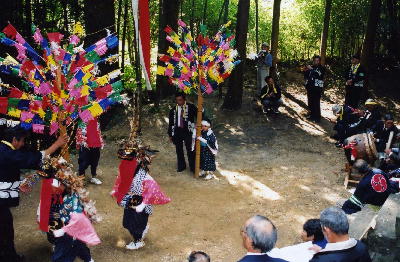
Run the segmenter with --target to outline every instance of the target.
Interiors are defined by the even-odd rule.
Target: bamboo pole
[[[59,135],[62,136],[67,134],[67,130],[65,124],[64,126],[63,122],[65,119],[65,114],[63,111],[59,111],[58,115],[59,129],[60,130]],[[70,157],[68,148],[68,144],[65,144],[61,149],[61,155],[59,155],[65,159],[65,160],[69,162],[70,161]],[[59,66],[56,71],[56,82],[57,88],[61,91],[62,91],[61,74],[61,70]]]
[[[203,108],[203,97],[201,91],[201,79],[202,71],[200,67],[199,69],[199,83],[197,92],[198,94],[197,117],[196,126],[196,140],[195,157],[195,168],[194,177],[197,178],[199,177],[200,169],[200,152],[201,148],[199,139],[197,141],[197,136],[201,136],[201,127]]]

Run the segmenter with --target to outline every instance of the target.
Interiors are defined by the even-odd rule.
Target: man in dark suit
[[[65,136],[59,137],[56,142],[47,149],[43,151],[29,152],[20,150],[25,144],[26,131],[19,127],[15,127],[7,131],[3,139],[0,143],[0,261],[15,262],[23,261],[23,257],[17,254],[14,245],[14,238],[13,217],[10,208],[18,206],[19,204],[20,169],[39,169],[41,165],[43,158],[53,153],[67,142],[67,137]]]
[[[333,262],[331,261],[340,262],[372,262],[366,246],[361,242],[348,236],[349,225],[347,217],[343,210],[337,207],[329,207],[322,211],[320,217],[321,225],[323,233],[328,242],[324,249],[321,250],[314,255],[310,262]]]
[[[171,109],[169,113],[169,122],[168,133],[170,140],[174,144],[176,148],[177,160],[177,172],[183,172],[186,168],[186,161],[185,161],[183,145],[185,145],[188,158],[189,166],[191,171],[194,172],[195,166],[195,156],[194,151],[191,150],[192,141],[192,137],[193,131],[195,127],[195,119],[197,112],[197,107],[191,103],[186,103],[186,98],[184,93],[178,92],[176,95],[176,106]]]
[[[257,215],[247,220],[244,226],[241,231],[241,235],[243,239],[243,246],[249,252],[238,262],[287,262],[287,261],[277,258],[270,257],[267,253],[273,249],[276,243],[277,239],[277,232],[276,228],[272,222],[267,218],[261,215]]]
[[[364,90],[364,83],[366,76],[366,72],[364,68],[360,63],[360,56],[357,54],[352,57],[351,61],[351,65],[346,76],[345,99],[345,104],[353,108],[358,108],[361,97]]]

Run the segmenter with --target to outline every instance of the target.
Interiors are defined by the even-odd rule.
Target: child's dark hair
[[[314,236],[314,241],[319,241],[324,239],[324,235],[323,235],[321,226],[320,221],[319,219],[308,219],[303,226],[303,230],[307,233],[307,237]]]
[[[188,260],[188,262],[192,262],[203,261],[211,262],[209,255],[202,251],[194,251],[189,255]]]

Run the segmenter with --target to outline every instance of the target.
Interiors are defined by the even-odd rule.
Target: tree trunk
[[[31,30],[32,22],[32,7],[31,0],[25,0],[25,35],[27,36],[32,34]]]
[[[241,62],[234,70],[229,80],[229,85],[227,93],[222,107],[226,109],[235,110],[240,109],[242,104],[243,84],[243,75],[245,67],[246,55],[246,47],[247,41],[248,25],[250,5],[250,0],[239,0],[238,5],[236,31],[236,48],[238,51]]]
[[[95,43],[102,38],[108,36],[105,29],[109,29],[111,32],[115,32],[115,15],[114,0],[84,0],[85,26],[86,32],[85,43],[85,47]],[[119,66],[116,64],[108,65],[107,63],[103,63],[98,67],[103,75],[114,70]],[[107,55],[114,54],[118,54],[118,49],[116,48],[107,53]]]
[[[125,1],[124,4],[124,20],[122,36],[122,59],[121,68],[122,72],[124,72],[125,62],[125,56],[126,52],[125,47],[126,46],[127,24],[129,23],[128,16],[128,9],[129,5],[128,1]]]
[[[190,28],[192,36],[194,36],[194,21],[195,5],[195,0],[191,0],[191,6],[190,10],[191,8],[190,23]],[[160,0],[161,3],[162,0]]]
[[[330,52],[330,56],[332,59],[334,55],[335,41],[335,30],[332,30],[331,37],[331,43]]]
[[[68,18],[68,9],[67,4],[68,4],[67,0],[62,0],[61,2],[63,10],[63,16],[64,22],[63,20],[64,27],[64,31],[65,33],[69,32],[68,27],[69,23]]]
[[[397,0],[387,0],[387,5],[389,20],[389,24],[391,36],[391,40],[389,42],[389,54],[391,54],[395,56],[397,60],[400,60],[400,52],[399,48],[400,44],[400,30],[399,25],[397,19]]]
[[[377,26],[379,21],[381,5],[381,0],[370,0],[370,8],[367,26],[363,45],[361,57],[361,62],[365,67],[368,71],[372,59],[373,59],[374,55],[374,51],[376,32]]]
[[[258,55],[259,51],[259,15],[258,4],[258,0],[255,0],[255,7],[256,15],[255,13],[256,19],[255,23],[256,27],[256,50]]]
[[[166,54],[166,52],[170,46],[169,42],[166,39],[166,33],[163,31],[168,24],[173,30],[177,31],[177,23],[179,12],[179,0],[160,0],[159,26],[158,52],[158,55],[162,54]],[[156,105],[160,100],[160,99],[175,93],[176,89],[173,85],[169,84],[166,76],[157,75],[156,80]],[[158,61],[158,65],[163,66],[164,62]]]
[[[273,66],[276,67],[278,50],[279,32],[280,9],[281,1],[281,0],[274,0],[273,9],[272,31],[271,34],[271,53],[273,60]]]
[[[122,12],[123,4],[123,0],[118,0],[118,4],[117,19],[117,23],[116,27],[117,32],[117,36],[120,37],[120,29],[121,25],[120,27]]]
[[[330,16],[332,4],[332,0],[326,0],[325,3],[325,12],[324,17],[323,30],[321,36],[321,44],[320,48],[321,64],[323,65],[325,64],[327,47],[327,43],[329,32],[329,28]]]
[[[107,32],[105,29],[115,32],[115,15],[114,0],[84,0],[85,28],[86,32],[85,43],[85,48],[93,44],[98,41],[102,38],[107,36]],[[106,74],[120,67],[117,63],[115,63],[110,65],[106,63],[99,64],[99,69],[102,75]],[[111,115],[116,113],[112,109],[103,114],[100,118],[100,124],[102,128],[106,127],[111,119]],[[107,55],[118,54],[118,48],[114,48],[113,50],[107,52]]]

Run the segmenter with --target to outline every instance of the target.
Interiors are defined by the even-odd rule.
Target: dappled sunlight
[[[307,220],[307,218],[305,216],[301,215],[297,215],[293,218],[295,218],[295,220],[299,222],[299,224],[303,225]]]
[[[306,191],[311,192],[311,191],[310,187],[303,185],[298,185],[299,189],[300,187],[301,189]]]
[[[343,199],[340,195],[335,192],[327,192],[329,193],[324,193],[322,194],[322,198],[332,203],[335,203],[342,199]]]
[[[282,198],[278,193],[274,191],[264,184],[260,182],[245,174],[233,171],[226,170],[219,167],[217,169],[220,174],[232,185],[249,192],[255,197],[270,200],[278,200]]]
[[[230,131],[232,135],[244,135],[244,133],[240,127],[234,127],[229,124],[225,124],[226,131],[227,130],[229,130]]]
[[[289,99],[285,99],[285,105],[293,111],[293,112],[288,111],[290,110],[284,109],[284,113],[298,122],[294,125],[297,127],[301,129],[307,133],[316,136],[322,136],[327,134],[327,132],[317,124],[316,124],[312,122],[308,121],[301,117],[301,112],[303,109],[296,103]]]

